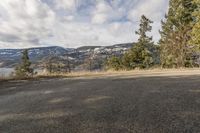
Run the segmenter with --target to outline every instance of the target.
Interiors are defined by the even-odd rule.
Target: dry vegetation
[[[79,72],[65,73],[56,73],[52,74],[46,73],[39,74],[35,77],[67,77],[71,78],[76,77],[99,77],[106,76],[104,77],[115,76],[162,76],[185,75],[195,75],[200,74],[200,69],[188,69],[182,68],[184,69],[155,69],[141,70],[123,71],[111,71],[113,70],[105,71],[98,71],[94,72],[84,71]]]
[[[8,77],[0,76],[0,81],[9,80],[14,79],[12,77]]]
[[[189,69],[182,68],[184,69],[156,69],[140,70],[122,71],[115,71],[111,70],[107,71],[95,71],[91,72],[89,71],[85,71],[66,73],[49,73],[43,72],[45,73],[39,73],[36,75],[32,77],[26,78],[19,78],[12,76],[14,77],[0,77],[0,81],[12,80],[29,79],[29,80],[33,79],[38,80],[36,79],[47,78],[90,78],[95,77],[93,78],[104,77],[122,76],[136,77],[143,76],[141,77],[148,76],[167,76],[184,75],[200,75],[200,69],[196,68],[196,69],[193,68]]]

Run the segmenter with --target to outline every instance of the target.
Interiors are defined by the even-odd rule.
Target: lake
[[[0,68],[0,77],[8,77],[16,70],[14,68]],[[44,69],[34,69],[34,72],[40,73],[40,74],[44,72]]]
[[[14,73],[14,68],[0,68],[0,77],[9,77],[12,73],[13,71]]]

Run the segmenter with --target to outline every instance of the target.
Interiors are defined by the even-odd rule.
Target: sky
[[[101,45],[101,46],[132,42],[137,41],[138,37],[135,32],[138,28],[140,18],[143,14],[154,21],[152,33],[149,34],[152,35],[155,42],[160,38],[158,31],[160,28],[160,22],[163,18],[168,8],[168,0],[0,0],[0,48],[25,48],[32,47],[55,46],[69,47],[73,48],[88,45],[86,46]]]

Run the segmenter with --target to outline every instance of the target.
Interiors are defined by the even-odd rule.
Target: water
[[[8,77],[14,72],[14,68],[0,68],[0,77]]]
[[[9,77],[14,73],[15,69],[13,68],[0,68],[0,78],[3,77]],[[44,71],[43,69],[34,69],[34,72],[41,73],[45,72]]]

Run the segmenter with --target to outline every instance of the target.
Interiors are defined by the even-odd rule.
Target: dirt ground
[[[0,82],[0,133],[200,133],[200,70],[184,70],[174,71],[150,71],[123,73],[101,76],[83,77],[68,79],[70,78],[58,78],[34,80],[29,81],[25,80],[17,81],[6,81]]]

